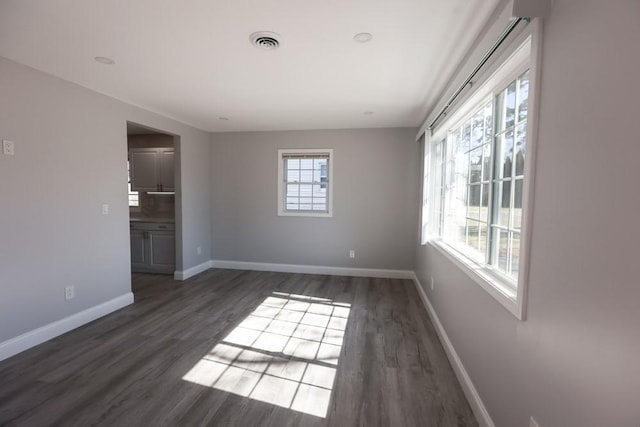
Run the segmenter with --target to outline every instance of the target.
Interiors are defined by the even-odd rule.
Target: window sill
[[[465,256],[452,247],[440,240],[431,240],[427,243],[434,248],[453,263],[519,320],[524,320],[522,305],[518,304],[517,293],[512,284],[506,279],[501,277],[487,268],[478,264]]]
[[[298,217],[316,217],[323,218],[332,217],[332,213],[322,212],[303,212],[283,211],[279,211],[277,216]]]

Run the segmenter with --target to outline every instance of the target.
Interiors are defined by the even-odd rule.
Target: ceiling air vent
[[[280,43],[278,39],[278,34],[271,32],[262,31],[250,34],[250,42],[256,47],[265,50],[274,50],[279,47]]]

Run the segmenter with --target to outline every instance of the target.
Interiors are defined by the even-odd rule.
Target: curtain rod
[[[513,31],[519,23],[525,21],[530,22],[529,18],[519,17],[512,21],[485,55],[479,63],[469,75],[462,84],[449,99],[434,120],[430,124],[427,129],[432,133],[435,125],[442,117],[446,115],[449,108],[461,93],[468,85],[472,84],[472,80],[498,49]]]

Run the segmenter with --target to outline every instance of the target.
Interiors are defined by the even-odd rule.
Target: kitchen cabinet
[[[131,183],[132,191],[145,192],[171,192],[175,191],[174,180],[174,173],[175,153],[173,148],[135,148],[130,150],[129,154],[131,177]]]
[[[175,223],[144,221],[131,221],[130,226],[131,264],[133,272],[165,273],[170,274],[174,272],[175,268],[176,253],[175,248]]]

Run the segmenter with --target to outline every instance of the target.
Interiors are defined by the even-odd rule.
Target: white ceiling
[[[0,55],[94,90],[209,131],[312,129],[417,126],[433,106],[446,80],[471,44],[499,0],[68,0],[1,0],[0,5]],[[280,34],[281,47],[274,51],[261,51],[249,43],[250,33],[264,30]],[[373,33],[373,40],[365,44],[355,42],[352,37],[359,32]],[[116,65],[102,65],[93,60],[97,56],[114,58]]]

